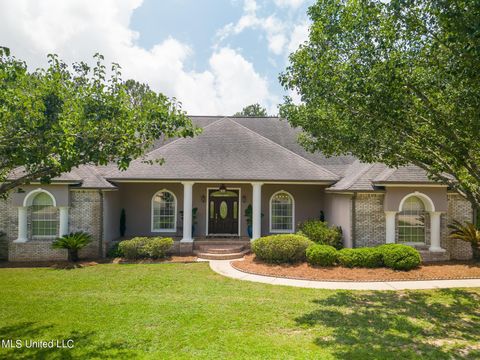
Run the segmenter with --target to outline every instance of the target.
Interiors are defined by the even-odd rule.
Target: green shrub
[[[144,248],[146,255],[151,258],[156,259],[165,257],[168,250],[172,248],[174,242],[172,238],[168,238],[154,237],[156,238],[151,238],[145,243]]]
[[[117,242],[111,246],[107,252],[107,257],[110,258],[114,258],[123,257],[124,255],[120,249],[119,247],[119,243]]]
[[[329,245],[315,244],[308,247],[306,251],[306,258],[308,263],[315,266],[333,266],[337,260],[337,255],[338,251],[333,247]]]
[[[128,259],[151,258],[155,259],[165,257],[168,250],[172,247],[174,242],[172,238],[150,237],[135,237],[135,238],[128,240],[121,241],[118,245],[118,250],[124,257]]]
[[[387,244],[376,247],[382,253],[385,266],[397,270],[409,270],[415,268],[419,266],[421,262],[421,257],[418,251],[413,247],[401,244]]]
[[[260,238],[253,241],[251,247],[254,254],[260,259],[266,262],[275,263],[292,263],[306,260],[306,249],[314,243],[304,236],[296,234],[282,234],[280,235],[273,235]]]
[[[80,232],[75,232],[65,235],[54,240],[52,244],[52,248],[57,249],[68,249],[68,261],[78,261],[78,251],[88,245],[92,240],[92,236],[86,232],[78,231]]]
[[[119,250],[125,258],[130,259],[137,259],[142,258],[147,256],[145,249],[145,245],[148,240],[148,237],[136,237],[129,240],[124,240],[120,242],[118,246]]]
[[[329,227],[327,222],[322,221],[318,220],[308,220],[298,225],[299,234],[305,236],[316,243],[320,244],[333,246],[337,249],[341,249],[343,246],[342,237],[342,233],[341,228],[337,227]]]
[[[375,248],[363,247],[365,248],[353,248],[355,249],[346,248],[338,251],[338,263],[343,266],[351,268],[356,267],[375,268],[383,266],[383,257],[382,252]]]

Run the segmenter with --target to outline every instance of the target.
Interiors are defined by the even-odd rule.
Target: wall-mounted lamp
[[[201,198],[201,202],[204,203],[205,203],[206,199],[205,195],[202,195]]]
[[[244,196],[243,194],[242,199],[242,203],[245,203],[247,199],[245,194]]]
[[[223,184],[221,184],[220,188],[219,186],[219,191],[223,193],[227,192],[226,191],[226,186]]]

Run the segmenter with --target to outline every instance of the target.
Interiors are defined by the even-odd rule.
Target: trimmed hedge
[[[413,247],[401,244],[386,244],[377,247],[382,254],[385,266],[397,270],[409,270],[418,267],[421,263],[421,257],[418,251]]]
[[[337,249],[343,248],[342,233],[341,228],[337,227],[329,227],[327,222],[322,221],[318,220],[307,220],[297,226],[299,230],[298,234],[303,235],[316,243],[320,244],[333,246]]]
[[[334,247],[329,245],[316,244],[308,247],[306,251],[306,255],[307,261],[310,265],[317,266],[325,266],[323,267],[332,266],[337,262],[337,256],[338,252]]]
[[[273,263],[293,263],[307,260],[306,259],[306,250],[309,246],[314,244],[313,242],[304,236],[296,234],[282,234],[278,235],[274,235],[262,237],[253,241],[251,245],[252,252],[260,259],[266,262]]]
[[[158,258],[162,258],[166,256],[166,252],[172,247],[174,242],[172,238],[150,237],[135,237],[135,238],[128,240],[121,241],[118,245],[118,250],[124,257],[128,259],[151,258],[157,259]]]
[[[356,248],[352,249],[348,248],[338,251],[338,263],[343,266],[351,268],[355,267],[376,268],[381,267],[384,265],[382,252],[378,248],[374,247],[365,247],[363,248]]]

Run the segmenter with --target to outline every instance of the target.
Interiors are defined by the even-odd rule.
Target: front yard
[[[0,339],[75,340],[75,349],[0,349],[0,357],[28,359],[35,358],[192,358],[218,359],[233,358],[307,358],[378,359],[407,358],[440,359],[480,357],[480,289],[394,292],[359,292],[315,290],[266,285],[229,279],[213,273],[205,263],[189,264],[145,264],[133,265],[107,264],[71,270],[7,268],[0,269]]]

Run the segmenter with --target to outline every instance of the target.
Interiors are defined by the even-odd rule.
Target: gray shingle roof
[[[318,152],[312,153],[305,150],[297,141],[300,129],[292,128],[287,121],[273,117],[259,118],[255,117],[191,116],[192,121],[196,126],[204,128],[203,134],[193,138],[167,139],[160,138],[145,157],[146,161],[164,157],[165,161],[163,165],[149,165],[141,159],[134,160],[126,171],[119,171],[115,164],[100,166],[83,165],[53,180],[55,181],[76,183],[79,188],[99,188],[103,189],[116,188],[110,181],[131,179],[186,180],[252,180],[329,182],[333,184],[328,189],[332,191],[370,191],[377,190],[376,184],[391,183],[432,183],[423,170],[413,165],[394,169],[389,168],[383,164],[364,164],[352,156],[343,156],[327,157]],[[21,175],[21,168],[11,174],[12,178]]]
[[[109,179],[168,179],[227,180],[259,180],[290,181],[327,181],[332,182],[340,179],[337,175],[242,125],[233,118],[220,118],[205,127],[202,134],[194,138],[178,139],[147,154],[145,160],[153,160],[163,158],[165,161],[163,165],[150,165],[141,160],[134,160],[127,171],[114,170],[105,176]]]

